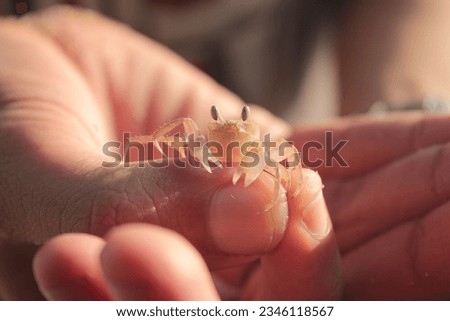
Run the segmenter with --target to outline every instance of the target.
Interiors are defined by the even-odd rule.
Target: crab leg
[[[264,211],[266,211],[273,207],[278,199],[281,188],[283,187],[285,192],[290,190],[292,179],[293,174],[298,177],[297,181],[299,182],[296,190],[291,197],[295,197],[300,192],[301,188],[300,180],[301,178],[301,167],[299,163],[298,154],[297,149],[293,146],[287,148],[288,152],[284,156],[277,153],[280,151],[278,148],[270,152],[271,157],[270,158],[271,160],[276,161],[275,172],[275,183],[273,196],[269,204],[265,207]],[[284,161],[282,160],[287,160],[287,165],[292,164],[293,167],[286,168],[278,162]],[[273,172],[273,167],[266,167],[265,170],[270,173]],[[285,180],[286,185],[281,184]]]
[[[174,134],[182,134],[179,136],[183,137],[183,142],[185,142],[185,138],[190,135],[199,133],[198,127],[192,119],[188,118],[180,118],[172,121],[164,125],[150,135],[137,136],[130,138],[129,142],[138,142],[144,144],[153,143],[156,148],[162,155],[167,156],[162,149],[160,143],[172,143]],[[181,127],[181,130],[175,133],[172,132],[179,127]],[[181,148],[177,147],[177,149],[179,152]]]
[[[287,183],[286,190],[289,190],[291,183],[293,175],[297,177],[296,181],[298,182],[297,188],[291,197],[295,197],[300,192],[301,188],[301,167],[300,156],[298,151],[296,147],[292,144],[283,139],[279,139],[281,140],[276,141],[276,148],[271,149],[270,154],[270,159],[278,163],[279,162],[286,160],[286,168],[282,166],[283,169],[287,171]]]
[[[209,173],[211,173],[211,169],[208,163],[209,160],[221,168],[221,162],[214,157],[208,156],[206,160],[203,152],[206,144],[206,138],[200,134],[198,127],[192,119],[188,118],[179,118],[181,119],[176,119],[164,125],[152,134],[150,135],[136,136],[129,139],[129,142],[136,142],[144,144],[152,143],[163,156],[168,157],[161,147],[161,143],[167,144],[179,152],[182,158],[186,158],[186,147],[191,153]],[[188,137],[193,134],[194,142],[199,142],[200,146],[191,146],[188,142]],[[177,141],[183,143],[180,147],[173,144],[175,141],[174,136],[178,134],[181,139]],[[181,127],[179,131],[174,131],[180,127]]]
[[[265,212],[272,208],[276,203],[278,199],[280,193],[280,189],[282,185],[281,182],[281,178],[280,169],[282,166],[278,163],[277,162],[276,169],[276,173],[274,183],[274,190],[272,198],[269,204],[268,203],[264,209],[264,213]]]

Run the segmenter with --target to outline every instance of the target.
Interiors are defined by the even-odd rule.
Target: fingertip
[[[170,230],[158,226],[143,224],[127,224],[112,229],[106,236],[107,243],[101,255],[101,262],[105,276],[113,292],[116,299],[125,300],[214,300],[218,299],[211,277],[204,261],[192,245],[180,235]]]
[[[211,200],[209,223],[209,229],[214,244],[218,250],[228,254],[251,255],[257,255],[270,251],[278,244],[285,230],[289,213],[287,206],[286,192],[281,188],[275,204],[267,209],[267,205],[272,201],[274,190],[274,184],[278,184],[271,175],[264,173],[251,185],[246,187],[241,184],[223,186],[217,189]]]
[[[33,271],[40,290],[48,300],[106,300],[110,297],[106,286],[103,277],[99,262],[99,255],[105,243],[101,238],[91,235],[90,234],[63,234],[52,239],[42,246],[35,256],[33,262]]]
[[[299,198],[292,206],[298,209],[297,213],[301,213],[301,224],[312,237],[317,240],[320,240],[326,237],[332,230],[332,225],[327,206],[324,197],[323,190],[324,186],[320,176],[317,172],[307,169],[302,169],[302,189],[299,194],[300,194]]]
[[[301,195],[300,197],[302,206],[305,207],[316,198],[319,193],[321,193],[324,187],[322,180],[318,172],[307,168],[302,168],[301,173],[302,171],[302,179],[300,183],[301,185]]]

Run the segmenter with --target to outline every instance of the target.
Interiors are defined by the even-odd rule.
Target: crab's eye
[[[219,113],[217,108],[216,106],[212,106],[211,109],[211,115],[213,119],[217,121],[219,117]]]
[[[248,119],[250,111],[250,108],[248,106],[244,106],[241,113],[241,118],[244,122],[245,121]]]

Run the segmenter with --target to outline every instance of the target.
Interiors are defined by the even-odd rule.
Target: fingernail
[[[219,189],[213,196],[210,211],[210,220],[209,225],[211,236],[217,249],[226,253],[249,255],[263,253],[274,247],[279,241],[286,227],[288,214],[287,202],[285,192],[280,192],[277,203],[270,209],[265,208],[269,203],[273,195],[274,179],[264,175],[262,179],[260,178],[251,185],[247,187],[231,185]]]
[[[302,221],[304,226],[311,235],[318,240],[322,239],[328,235],[331,229],[331,221],[329,217],[328,211],[322,190],[323,186],[320,177],[317,173],[311,171],[307,173],[308,188],[311,196],[312,194],[312,201],[305,206],[303,210]]]

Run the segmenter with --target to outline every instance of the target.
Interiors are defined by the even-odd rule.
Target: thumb
[[[271,175],[264,173],[250,186],[245,187],[241,184],[233,185],[232,178],[235,168],[216,169],[210,174],[202,168],[187,167],[182,169],[173,163],[165,168],[154,168],[148,164],[146,168],[135,167],[127,169],[105,170],[104,178],[97,179],[105,183],[95,194],[95,198],[86,202],[94,205],[91,214],[91,232],[98,235],[103,235],[115,225],[133,222],[142,222],[159,225],[176,231],[188,239],[204,256],[211,267],[218,267],[245,262],[256,256],[271,250],[278,244],[285,230],[288,216],[287,202],[285,193],[279,193],[277,204],[266,210],[273,197],[275,179]],[[224,260],[224,256],[228,256],[230,260]]]
[[[216,267],[216,262],[221,261],[220,266],[245,262],[275,247],[282,236],[285,228],[288,214],[286,198],[284,194],[280,195],[277,203],[269,209],[265,209],[272,199],[275,181],[272,175],[264,173],[248,187],[231,183],[235,168],[215,169],[209,174],[205,169],[190,167],[182,168],[173,163],[164,168],[156,168],[149,165],[143,168],[137,165],[127,168],[122,167],[112,168],[101,167],[101,158],[92,157],[89,163],[85,162],[78,172],[56,167],[48,161],[31,161],[32,154],[21,154],[29,165],[26,169],[16,175],[18,179],[26,180],[27,184],[10,184],[20,189],[19,193],[5,200],[4,204],[8,205],[12,209],[3,218],[8,219],[8,224],[3,224],[3,231],[12,239],[40,244],[50,238],[59,234],[69,232],[85,232],[101,236],[116,225],[134,222],[140,222],[158,225],[174,230],[190,241],[204,255],[210,267]],[[19,207],[17,200],[18,195],[22,200]],[[223,259],[224,256],[230,257],[229,262]]]

